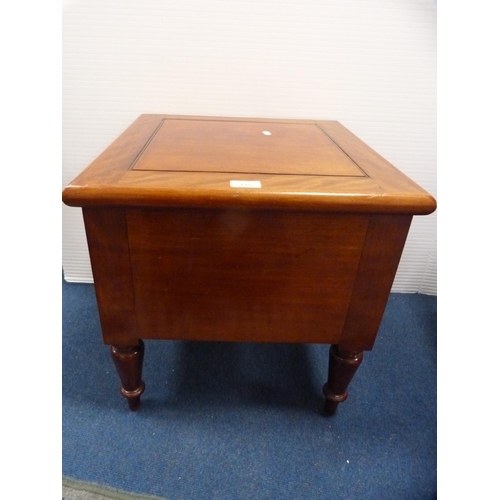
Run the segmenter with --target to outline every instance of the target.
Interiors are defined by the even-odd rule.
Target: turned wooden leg
[[[140,395],[145,391],[145,385],[142,379],[142,369],[144,353],[144,344],[141,339],[139,345],[135,346],[111,346],[110,351],[121,382],[120,393],[127,399],[130,410],[135,411],[139,409],[140,403]]]
[[[325,410],[328,415],[334,414],[337,408],[338,404],[346,400],[348,396],[347,388],[363,359],[363,352],[346,352],[339,350],[337,345],[332,345],[329,352],[329,361],[328,380],[323,388],[323,392],[326,398],[325,405]]]

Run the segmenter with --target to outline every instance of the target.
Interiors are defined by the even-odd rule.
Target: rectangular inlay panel
[[[309,124],[222,121],[165,119],[132,166],[133,170],[219,172],[337,176],[365,176],[361,170],[317,124]]]

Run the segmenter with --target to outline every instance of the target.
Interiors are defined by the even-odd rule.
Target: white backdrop
[[[433,0],[246,0],[75,0],[63,2],[63,186],[68,183],[142,113],[157,113],[280,118],[337,119],[383,156],[436,197],[436,6]],[[424,217],[415,217],[393,288],[393,292],[415,292],[436,294],[436,214]],[[67,281],[90,282],[92,278],[80,209],[63,207],[62,250],[64,274]]]

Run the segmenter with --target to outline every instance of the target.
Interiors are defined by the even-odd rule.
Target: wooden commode
[[[316,343],[331,343],[328,380],[324,387],[327,413],[333,413],[339,403],[347,399],[347,387],[362,360],[363,352],[373,347],[413,215],[431,214],[436,208],[436,200],[337,122],[330,121],[253,119],[152,115],[142,115],[62,192],[66,205],[82,207],[104,342],[109,345],[121,382],[121,394],[127,398],[131,410],[138,409],[144,386],[142,379],[143,339]]]

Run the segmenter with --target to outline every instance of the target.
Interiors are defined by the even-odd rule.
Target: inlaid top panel
[[[330,136],[316,124],[307,124],[249,121],[243,122],[176,119],[165,119],[133,165],[134,170],[193,172],[222,172],[297,175],[346,176],[365,176],[361,170],[339,147]]]
[[[435,210],[436,204],[434,198],[338,122],[321,120],[220,117],[145,114],[140,116],[79,175],[63,191],[63,201],[71,206],[174,207],[205,208],[234,208],[280,210],[325,211],[349,213],[427,214]]]

